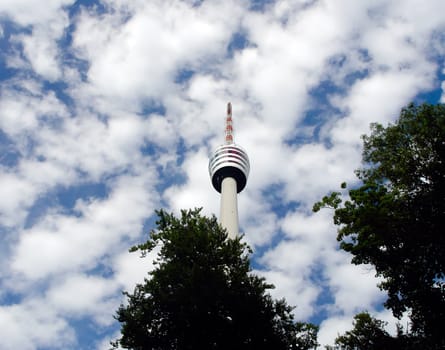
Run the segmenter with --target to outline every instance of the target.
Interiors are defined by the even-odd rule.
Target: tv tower
[[[225,132],[225,144],[218,147],[210,158],[209,165],[209,172],[213,186],[221,194],[220,215],[220,222],[222,226],[227,229],[229,238],[234,239],[239,233],[238,222],[237,193],[241,192],[245,187],[249,173],[250,167],[249,160],[246,152],[233,141],[233,127],[231,103],[228,102]]]

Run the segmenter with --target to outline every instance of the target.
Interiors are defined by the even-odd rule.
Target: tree
[[[348,191],[349,199],[342,203],[340,192],[333,192],[314,205],[314,212],[325,206],[331,206],[334,210],[334,223],[340,226],[337,237],[341,248],[353,255],[352,262],[356,264],[373,264],[378,276],[382,276],[384,280],[379,286],[389,294],[385,305],[399,318],[405,310],[409,312],[412,325],[412,335],[424,340],[423,348],[445,348],[445,334],[443,330],[445,319],[445,106],[424,104],[419,106],[412,104],[403,109],[397,122],[384,127],[379,124],[371,124],[371,136],[363,136],[364,144],[363,158],[364,167],[355,172],[362,183],[359,187]]]
[[[335,346],[326,346],[326,350],[380,350],[384,349],[399,350],[414,350],[425,349],[426,341],[415,335],[405,333],[402,326],[398,323],[397,328],[397,335],[391,336],[385,329],[387,322],[379,320],[373,317],[367,312],[363,312],[354,316],[353,329],[338,336],[335,340]]]
[[[145,243],[133,247],[130,251],[140,251],[143,257],[155,247],[160,246],[154,269],[142,284],[137,285],[132,294],[126,292],[127,302],[118,309],[116,318],[121,324],[121,338],[113,344],[115,348],[119,346],[130,349],[195,349],[308,349],[316,346],[317,327],[310,324],[294,322],[291,307],[286,304],[285,300],[274,300],[266,291],[274,287],[251,272],[249,260],[250,248],[238,238],[233,240],[227,239],[227,233],[217,222],[215,217],[209,218],[201,216],[199,209],[182,211],[180,219],[162,210],[158,212],[157,230],[153,230]]]
[[[336,349],[337,348],[344,350],[356,350],[354,349],[367,350],[397,349],[394,347],[395,343],[394,339],[384,330],[385,322],[372,317],[365,311],[354,316],[353,324],[354,328],[350,331],[347,331],[344,335],[338,336],[335,340]]]

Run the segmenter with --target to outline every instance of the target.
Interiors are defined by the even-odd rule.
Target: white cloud
[[[340,335],[353,328],[352,323],[352,317],[349,315],[345,316],[338,316],[329,318],[325,320],[321,323],[319,332],[318,336],[318,340],[321,346],[328,345],[333,345],[335,338]]]
[[[46,123],[50,126],[52,122],[56,123],[57,121],[62,120],[68,116],[66,108],[57,98],[53,92],[43,93],[41,84],[32,80],[23,82],[19,81],[12,81],[12,84],[3,84],[1,92],[0,109],[0,126],[4,132],[11,136],[19,147],[19,152],[27,152],[26,146],[29,139],[37,133],[39,127]]]
[[[28,34],[13,35],[11,41],[23,48],[23,57],[16,56],[15,58],[7,61],[9,66],[14,67],[26,68],[28,63],[36,74],[50,81],[58,80],[61,76],[60,59],[60,54],[57,41],[61,38],[65,30],[69,23],[67,14],[63,9],[64,6],[68,6],[72,4],[73,0],[53,0],[45,2],[45,7],[38,1],[24,1],[20,0],[16,1],[4,0],[0,5],[0,15],[2,14],[23,27],[27,27],[32,32]]]
[[[61,75],[61,71],[59,65],[59,56],[57,41],[63,33],[63,26],[67,25],[69,21],[61,19],[62,23],[56,23],[41,25],[34,27],[32,35],[24,35],[15,37],[16,41],[23,45],[23,50],[24,54],[30,63],[33,70],[38,74],[50,81],[54,81],[59,79]]]
[[[350,263],[349,256],[345,257],[344,254],[337,253],[335,257],[333,253],[326,263],[326,268],[325,273],[329,280],[329,283],[335,302],[332,308],[333,315],[339,312],[352,315],[363,310],[372,310],[384,301],[384,293],[377,288],[377,281],[375,277],[375,270],[370,266],[355,266]]]
[[[186,186],[182,185],[177,185],[171,186],[164,192],[164,196],[168,202],[170,207],[177,213],[182,209],[203,207],[203,214],[208,215],[216,212],[217,207],[215,202],[213,207],[206,205],[212,202],[211,198],[216,198],[212,190],[208,172],[208,155],[205,149],[201,149],[196,152],[192,152],[187,158],[182,168],[186,176]]]
[[[268,292],[275,298],[280,299],[285,297],[288,304],[295,307],[294,312],[296,320],[306,321],[310,317],[313,315],[315,302],[317,297],[320,292],[320,288],[314,284],[309,283],[296,274],[290,274],[284,271],[254,271],[266,278],[268,282],[274,284],[275,288]]]
[[[103,326],[109,325],[113,323],[113,316],[120,302],[119,289],[120,286],[110,279],[106,278],[81,274],[66,275],[61,280],[57,280],[57,285],[50,289],[46,296],[46,302],[49,308],[56,310],[61,314],[76,318],[91,316],[96,323]]]
[[[84,13],[79,17],[74,38],[74,46],[82,56],[91,62],[88,74],[91,92],[120,101],[130,108],[129,101],[136,104],[144,99],[163,98],[164,95],[175,91],[174,78],[184,69],[204,68],[217,59],[221,61],[232,32],[232,28],[236,27],[241,9],[236,2],[222,2],[205,3],[198,7],[192,7],[184,2],[168,3],[157,1],[133,9],[134,13],[125,23],[119,23],[119,18],[111,16],[103,16],[99,24],[91,14]]]
[[[350,256],[338,250],[330,211],[311,214],[312,204],[330,190],[336,190],[342,181],[354,183],[353,169],[360,167],[361,134],[368,132],[369,122],[392,122],[404,104],[439,85],[437,73],[444,65],[435,55],[443,54],[444,1],[336,1],[277,1],[266,5],[263,11],[249,10],[249,2],[223,1],[104,1],[100,7],[82,5],[72,18],[67,13],[74,1],[49,1],[43,6],[39,1],[6,0],[0,3],[0,14],[17,25],[10,36],[7,24],[2,25],[2,39],[10,45],[3,55],[12,78],[0,84],[0,128],[17,159],[0,167],[0,232],[5,232],[0,280],[4,305],[0,306],[0,332],[6,348],[29,349],[76,346],[75,326],[69,324],[71,318],[88,317],[99,329],[106,329],[111,314],[122,299],[118,289],[129,290],[150,271],[155,251],[146,260],[125,251],[134,242],[147,238],[141,234],[144,222],[162,202],[177,213],[181,208],[204,207],[204,214],[219,213],[219,195],[212,189],[207,169],[209,153],[221,143],[226,102],[233,103],[236,142],[245,148],[250,157],[251,171],[246,189],[239,195],[240,224],[264,269],[258,271],[276,285],[273,296],[285,296],[301,320],[327,312],[320,329],[320,343],[331,343],[337,334],[351,328],[353,314],[365,309],[395,325],[388,312],[377,311],[385,295],[377,289],[373,269],[350,265]],[[90,193],[79,195],[73,189],[99,183],[106,189],[105,194]],[[55,195],[74,195],[74,208],[63,207]],[[8,292],[20,297],[18,302],[8,302]],[[48,197],[41,212],[34,208]],[[229,43],[240,48],[229,52]],[[103,333],[96,346],[101,349]]]
[[[68,325],[64,318],[56,315],[42,300],[38,300],[25,301],[18,305],[0,306],[0,335],[2,339],[2,348],[6,350],[20,349],[31,350],[44,347],[49,348],[55,347],[62,348],[66,348],[75,343],[75,335],[72,329]]]
[[[347,109],[349,115],[337,123],[331,132],[333,142],[340,144],[358,144],[360,140],[358,136],[367,133],[372,122],[379,122],[385,125],[394,119],[394,116],[398,114],[400,107],[392,103],[392,101],[400,101],[399,103],[403,105],[409,103],[416,91],[422,91],[430,87],[432,81],[431,76],[434,66],[429,66],[429,71],[409,72],[404,71],[377,73],[360,81],[353,86],[349,95],[344,99],[340,99],[334,103],[342,109]],[[379,100],[379,104],[374,102]]]
[[[64,272],[71,272],[81,269],[91,269],[100,261],[103,256],[115,251],[118,243],[126,237],[135,237],[139,235],[142,227],[142,222],[152,214],[158,199],[153,194],[149,177],[123,177],[118,180],[108,198],[103,200],[78,201],[76,207],[79,216],[71,216],[60,213],[48,216],[31,228],[24,231],[14,250],[14,254],[11,260],[11,267],[13,272],[23,276],[28,280],[33,281]]]
[[[266,200],[265,200],[257,193],[252,194],[252,191],[247,190],[240,195],[239,196],[239,216],[241,227],[241,232],[245,234],[245,240],[252,247],[265,245],[271,241],[274,236],[278,234],[279,225],[277,216],[271,209],[270,203]]]
[[[142,283],[147,274],[154,268],[153,262],[159,252],[159,248],[154,248],[145,258],[141,258],[140,254],[136,252],[129,254],[127,250],[114,257],[113,262],[113,268],[115,272],[114,280],[120,285],[123,290],[132,292],[137,283]],[[144,236],[144,240],[149,237]]]
[[[53,20],[57,20],[59,16],[65,16],[65,13],[62,8],[70,5],[75,2],[72,0],[49,0],[45,2],[45,6],[42,6],[41,2],[37,0],[3,0],[0,5],[0,13],[9,17],[15,22],[22,26],[38,24]]]
[[[1,182],[0,191],[0,221],[1,225],[8,227],[14,226],[25,218],[27,214],[27,209],[32,204],[36,194],[35,188],[29,182],[24,179],[19,177],[15,174],[7,173],[0,173],[0,184]]]
[[[146,138],[147,140],[160,146],[160,147],[167,148],[174,147],[177,139],[177,132],[171,122],[164,117],[159,115],[152,115],[147,122],[146,129]]]
[[[346,146],[340,144],[328,149],[325,145],[312,143],[303,145],[294,150],[289,156],[284,164],[282,173],[286,183],[285,198],[288,200],[301,201],[306,206],[311,208],[313,203],[321,198],[326,192],[332,190],[337,190],[341,182],[353,180],[353,174],[352,170],[355,164],[358,164],[360,157],[360,150],[358,145]]]

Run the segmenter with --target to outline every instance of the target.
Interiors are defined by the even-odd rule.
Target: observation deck
[[[218,146],[210,159],[209,164],[209,172],[212,182],[213,187],[220,193],[223,179],[227,177],[231,177],[236,181],[237,187],[237,193],[239,193],[245,188],[250,169],[249,159],[246,152],[239,146],[233,143]]]

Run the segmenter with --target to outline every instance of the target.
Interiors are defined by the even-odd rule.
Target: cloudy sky
[[[121,290],[132,290],[151,267],[151,258],[141,259],[127,250],[132,244],[144,241],[154,221],[154,210],[161,207],[177,213],[182,208],[203,207],[205,215],[219,212],[219,194],[212,189],[207,169],[209,154],[222,142],[226,103],[232,101],[236,141],[250,154],[251,172],[246,189],[239,196],[240,225],[248,243],[254,248],[253,266],[277,287],[272,293],[294,305],[296,319],[320,324],[319,341],[330,345],[337,334],[351,327],[353,314],[365,310],[389,322],[388,329],[394,329],[394,319],[381,307],[386,296],[377,288],[373,268],[352,266],[348,254],[339,251],[330,210],[311,214],[312,204],[344,181],[355,184],[354,170],[361,165],[361,135],[368,132],[370,122],[393,122],[402,107],[411,101],[437,103],[444,99],[445,7],[443,0],[363,0],[309,1],[214,0],[210,1],[176,0],[1,0],[0,5],[0,349],[105,349],[120,330],[112,315],[122,301]]]

